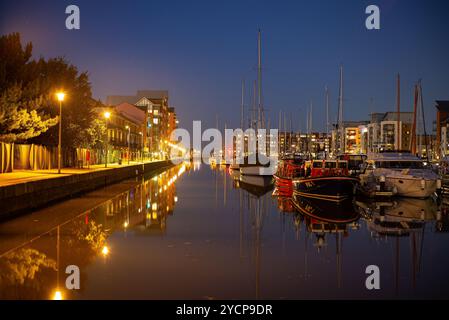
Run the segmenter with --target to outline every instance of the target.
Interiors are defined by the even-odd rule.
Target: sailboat
[[[264,112],[262,104],[262,87],[261,78],[262,80],[261,71],[261,32],[259,29],[258,34],[258,78],[257,82],[258,86],[257,94],[258,98],[258,106],[257,108],[258,116],[255,129],[256,133],[256,153],[252,156],[256,159],[255,163],[249,163],[249,158],[245,158],[244,164],[240,164],[240,173],[243,175],[251,176],[268,177],[272,177],[276,170],[276,165],[272,165],[272,161],[275,161],[259,150],[259,136],[258,129],[264,129]]]

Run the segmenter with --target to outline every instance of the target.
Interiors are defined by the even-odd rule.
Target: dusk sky
[[[386,0],[362,1],[355,0],[335,1],[121,1],[24,1],[14,0],[0,3],[0,34],[20,32],[24,43],[29,41],[33,43],[35,57],[48,57],[64,56],[81,70],[89,72],[94,97],[105,101],[107,95],[116,94],[131,95],[140,89],[169,89],[171,106],[176,107],[181,127],[190,128],[193,120],[207,121],[203,126],[215,126],[215,118],[218,113],[221,127],[226,119],[229,126],[239,126],[241,81],[245,78],[248,88],[256,76],[257,52],[257,29],[262,29],[263,71],[263,89],[264,103],[273,126],[277,126],[279,109],[294,114],[293,126],[305,130],[304,109],[313,101],[313,124],[315,130],[325,130],[324,85],[328,85],[330,91],[331,120],[336,120],[338,91],[339,65],[344,66],[344,120],[359,120],[368,119],[369,112],[395,111],[395,77],[399,71],[402,81],[402,111],[412,111],[413,86],[421,77],[427,118],[430,123],[435,117],[434,100],[449,100],[449,4],[448,0],[434,1]],[[79,5],[81,15],[81,30],[67,30],[65,26],[65,7],[71,4]],[[371,4],[379,5],[381,13],[381,30],[367,30],[365,26],[365,8]],[[250,103],[248,90],[246,104]]]

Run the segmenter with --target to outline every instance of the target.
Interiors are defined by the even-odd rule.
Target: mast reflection
[[[372,238],[380,241],[387,242],[391,239],[394,243],[394,254],[395,294],[399,294],[400,282],[401,260],[401,239],[409,239],[411,259],[412,287],[416,288],[416,280],[421,271],[425,234],[426,224],[436,221],[439,214],[438,205],[431,199],[422,199],[400,198],[392,201],[382,202],[364,202],[358,201],[357,205],[366,222]]]

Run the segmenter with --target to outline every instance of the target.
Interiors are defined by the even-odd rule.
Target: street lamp
[[[109,253],[109,249],[107,245],[104,245],[101,251],[102,254],[105,258]]]
[[[141,159],[143,163],[143,134],[144,133],[140,132],[139,133],[141,137]]]
[[[59,92],[57,93],[56,94],[57,99],[59,102],[59,128],[58,147],[58,174],[62,173],[61,172],[61,143],[62,123],[62,103],[65,97],[65,93],[63,92]]]
[[[106,136],[107,134],[106,143],[106,153],[105,164],[105,168],[107,168],[108,156],[108,146],[109,142],[108,125],[109,119],[111,115],[112,114],[108,111],[107,111],[105,112],[104,113],[104,117],[106,120]]]
[[[126,127],[125,127],[128,131],[128,166],[130,163],[130,126],[126,125]]]

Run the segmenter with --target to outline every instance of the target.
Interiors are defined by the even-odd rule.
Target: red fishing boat
[[[305,172],[304,162],[302,159],[293,157],[293,158],[284,159],[280,160],[278,164],[278,168],[276,174],[274,175],[277,193],[278,195],[286,197],[291,197],[293,193],[293,179],[302,176],[304,176]]]
[[[338,202],[343,200],[350,199],[354,196],[356,187],[359,182],[359,179],[350,175],[348,168],[348,162],[345,160],[313,160],[305,162],[305,172],[303,176],[301,171],[300,177],[293,179],[294,198],[299,197],[306,197]]]

